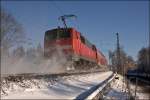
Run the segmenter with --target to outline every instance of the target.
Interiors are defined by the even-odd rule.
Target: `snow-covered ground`
[[[126,91],[125,93],[126,87],[126,86],[123,82],[123,77],[119,75],[116,75],[120,78],[116,79],[114,79],[116,80],[111,83],[111,88],[109,92],[104,96],[105,99],[109,99],[120,100],[124,100],[128,99],[127,96]]]
[[[108,72],[94,73],[83,75],[75,75],[69,76],[59,77],[56,79],[50,79],[52,78],[47,79],[43,79],[37,80],[38,79],[30,80],[24,80],[24,82],[19,83],[10,82],[12,83],[4,84],[2,85],[2,89],[8,94],[1,94],[1,98],[4,99],[73,99],[75,98],[86,91],[102,82],[109,77],[112,73],[111,71]]]
[[[142,100],[150,100],[150,86],[149,85],[141,86],[140,87],[138,84],[137,88],[136,92],[137,90],[136,94],[136,98]],[[131,83],[130,84],[130,89],[133,96],[135,96],[135,89],[136,85]]]
[[[128,94],[129,94],[128,91],[127,85],[123,82],[123,77],[120,75],[116,75],[120,78],[118,79],[114,79],[116,80],[111,83],[111,88],[109,92],[108,93],[104,95],[104,99],[108,100],[106,99],[121,100],[128,100],[130,98]],[[143,90],[142,87],[138,86],[137,89],[136,99],[139,100],[150,100],[150,91],[149,89],[149,93],[145,93],[145,91],[141,92]],[[135,94],[134,95],[135,91],[135,85],[130,83],[129,85],[131,94],[130,96],[132,95],[133,98]]]

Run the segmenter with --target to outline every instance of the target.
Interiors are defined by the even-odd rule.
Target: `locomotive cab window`
[[[50,32],[46,32],[45,36],[45,40],[55,40],[57,37],[57,35]]]
[[[70,32],[67,30],[57,30],[58,39],[59,38],[70,38],[71,36]]]
[[[71,36],[70,32],[68,30],[60,29],[54,29],[56,30],[47,31],[45,34],[45,40],[54,40],[64,38],[70,38]]]

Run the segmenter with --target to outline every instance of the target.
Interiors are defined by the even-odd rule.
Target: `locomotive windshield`
[[[64,38],[70,38],[71,36],[70,32],[68,30],[60,29],[56,29],[48,31],[45,33],[45,39],[48,40],[54,40]]]

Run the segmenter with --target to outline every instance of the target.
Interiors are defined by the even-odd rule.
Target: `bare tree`
[[[13,50],[13,57],[17,57],[20,58],[24,56],[25,56],[25,50],[23,46],[21,46],[17,47],[17,48]]]
[[[39,43],[36,49],[36,54],[37,56],[42,57],[43,55],[43,49],[40,43]]]
[[[150,60],[149,62],[150,58],[150,47],[146,47],[148,48],[143,48],[139,51],[138,56],[138,69],[140,72],[149,73],[150,73]]]
[[[10,48],[15,46],[19,44],[24,42],[25,40],[25,35],[23,31],[22,25],[18,23],[14,17],[10,14],[8,13],[3,9],[1,9],[0,13],[1,12],[0,16],[1,20],[1,29],[0,33],[1,43],[1,51],[3,55],[3,53],[8,54],[9,52],[9,50]]]
[[[126,73],[128,69],[129,69],[135,66],[135,62],[132,57],[127,55],[125,51],[121,48],[120,49],[120,62],[121,66],[118,68],[116,67],[118,62],[116,61],[118,61],[117,58],[118,60],[117,55],[117,50],[116,50],[112,52],[111,53],[111,58],[110,56],[111,60],[111,61],[113,69],[114,70],[121,74]]]

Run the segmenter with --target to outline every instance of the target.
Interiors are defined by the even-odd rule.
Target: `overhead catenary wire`
[[[55,1],[52,0],[52,1],[54,5],[53,6],[57,9],[60,14],[60,15],[64,15],[63,11],[61,9],[55,2]]]
[[[59,6],[58,6],[54,0],[52,0],[52,3],[54,4],[52,4],[55,9],[56,7],[56,9],[60,15],[58,16],[64,15],[64,13]]]

